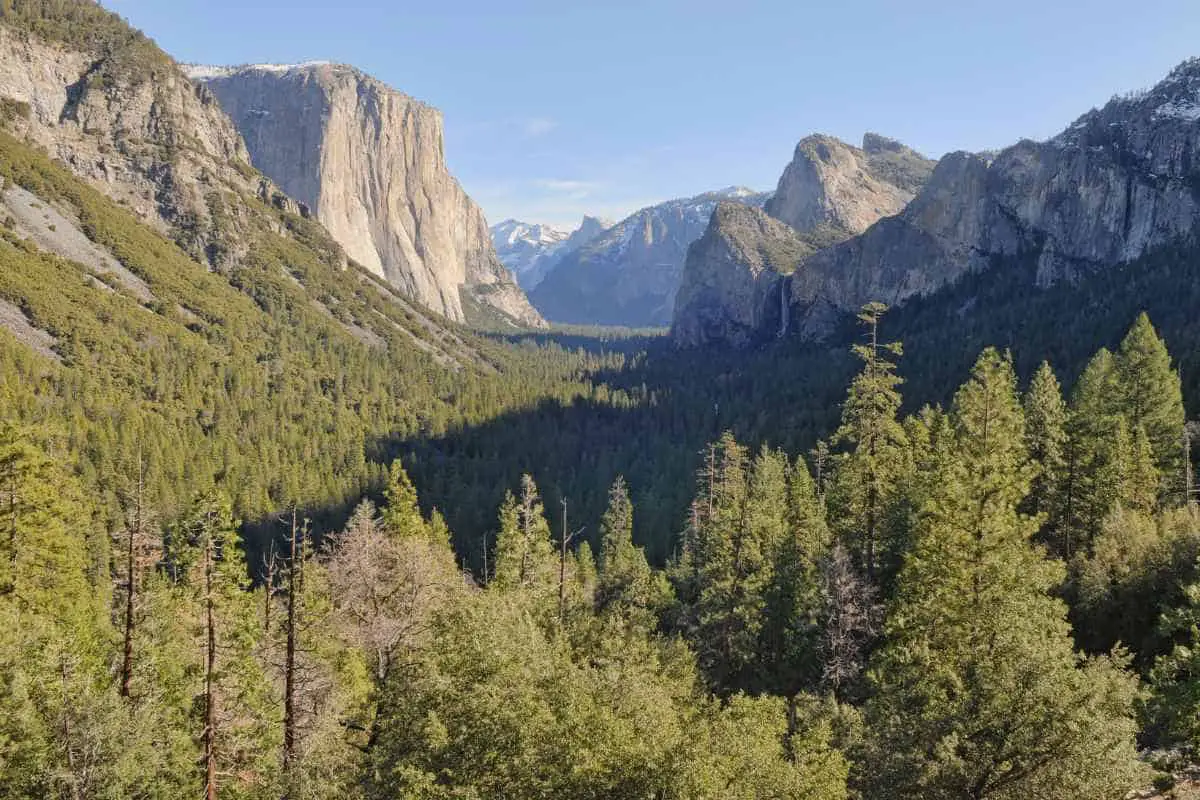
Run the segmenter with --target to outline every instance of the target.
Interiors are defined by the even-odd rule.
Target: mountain
[[[793,277],[791,290],[799,331],[805,336],[823,336],[835,317],[875,298],[893,304],[931,292],[1003,260],[1032,260],[1036,265],[1030,291],[1125,263],[1174,242],[1193,239],[1200,219],[1200,59],[1183,63],[1151,90],[1116,99],[1082,116],[1062,133],[1045,142],[1022,141],[990,157],[961,152],[943,158],[924,189],[900,215],[880,222],[858,237],[811,257]]]
[[[500,260],[514,275],[521,286],[528,291],[540,281],[540,275],[534,277],[534,272],[539,261],[548,254],[554,254],[570,234],[547,225],[522,222],[511,218],[489,228],[494,248]]]
[[[72,171],[216,269],[227,267],[239,261],[246,227],[241,217],[220,213],[220,191],[253,196],[296,211],[296,206],[251,167],[248,151],[234,126],[207,93],[197,90],[166,54],[94,4],[66,3],[74,11],[68,22],[27,10],[5,17],[0,29],[0,98],[4,98],[3,114],[9,130],[69,166]]]
[[[724,341],[738,346],[747,344],[771,325],[786,327],[787,299],[786,287],[781,274],[814,249],[794,229],[770,216],[761,209],[727,201],[719,203],[705,232],[689,249],[683,281],[676,299],[677,316],[673,336],[688,341]],[[710,275],[710,280],[699,279],[696,275]]]
[[[47,437],[91,444],[72,449],[72,468],[91,480],[125,474],[134,451],[154,466],[147,499],[166,515],[175,514],[200,487],[227,486],[237,515],[251,526],[291,501],[327,509],[356,499],[384,473],[388,439],[431,431],[460,414],[453,399],[501,380],[495,347],[411,301],[382,279],[355,264],[309,212],[251,166],[244,142],[207,87],[195,85],[154,43],[90,0],[0,5],[0,369],[13,421],[47,427]],[[92,487],[102,516],[121,517],[115,494]],[[530,379],[482,389],[491,398],[536,384]],[[325,475],[313,481],[303,473],[318,461],[330,465]]]
[[[512,272],[523,289],[529,291],[536,287],[561,256],[578,248],[612,226],[612,222],[585,215],[579,228],[570,233],[542,224],[525,223],[511,218],[489,228],[494,248],[502,263]]]
[[[800,232],[809,232],[825,227],[846,235],[860,233],[881,218],[899,213],[928,179],[935,163],[896,141],[867,132],[859,149],[830,136],[812,135],[798,142],[793,159],[785,169],[773,196],[766,205],[766,212]]]
[[[306,206],[354,260],[413,299],[454,321],[464,321],[469,309],[480,308],[519,325],[536,326],[544,324],[495,254],[482,212],[448,172],[444,158],[442,113],[351,67],[322,61],[291,65],[254,65],[234,68],[189,66],[189,75],[213,95],[244,137],[252,164],[278,184],[284,192]]]
[[[702,235],[716,205],[723,200],[732,200],[746,205],[761,206],[769,196],[738,186],[687,198],[674,200],[640,210],[573,252],[567,252],[531,293],[530,299],[545,317],[556,322],[644,327],[669,325],[687,247]]]
[[[689,347],[716,340],[741,346],[756,338],[746,329],[751,320],[779,319],[779,302],[771,309],[750,308],[745,305],[761,297],[758,291],[748,291],[748,275],[755,286],[775,280],[765,273],[758,254],[765,249],[794,256],[796,260],[789,263],[771,259],[769,270],[776,276],[791,273],[800,259],[860,233],[881,219],[901,212],[929,178],[935,163],[894,140],[868,132],[860,149],[830,136],[817,134],[802,138],[763,211],[793,232],[790,238],[779,227],[731,213],[713,214],[703,240],[688,252],[672,321],[674,342]],[[752,242],[754,236],[766,237],[759,243]],[[779,243],[791,239],[782,251]]]

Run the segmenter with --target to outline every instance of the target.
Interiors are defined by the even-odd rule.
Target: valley
[[[1158,790],[1181,798],[1194,768],[1200,527],[1193,450],[1200,405],[1200,61],[1186,60],[1148,90],[1114,98],[1046,140],[932,158],[886,136],[803,135],[769,192],[735,186],[643,206],[615,221],[585,213],[575,229],[511,217],[493,226],[450,169],[442,111],[352,66],[329,61],[220,66],[179,63],[121,17],[92,0],[4,0],[0,19],[0,796],[19,798],[662,798],[666,799],[1119,798]]]

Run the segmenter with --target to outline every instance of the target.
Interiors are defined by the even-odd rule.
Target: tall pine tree
[[[835,521],[835,532],[857,557],[869,579],[874,581],[891,575],[899,564],[900,544],[895,541],[887,522],[896,489],[907,466],[906,436],[898,417],[901,401],[899,390],[902,380],[896,373],[895,364],[888,358],[902,355],[900,343],[881,343],[878,338],[879,321],[888,308],[879,302],[864,306],[859,318],[865,328],[867,343],[854,346],[853,351],[863,363],[863,369],[853,380],[843,409],[841,424],[834,438],[835,443],[848,448],[837,463],[834,480],[830,492],[830,518]]]
[[[871,797],[947,799],[1093,797],[1133,789],[1136,758],[1131,713],[1135,681],[1106,659],[1083,663],[1073,650],[1064,604],[1050,594],[1063,578],[1061,567],[1030,544],[1036,522],[1018,511],[1035,472],[1028,459],[1023,418],[1010,359],[987,349],[954,401],[955,452],[939,476],[939,489],[923,513],[914,550],[906,560],[888,616],[884,644],[872,660],[874,694],[866,706],[872,756],[861,764],[860,781]]]

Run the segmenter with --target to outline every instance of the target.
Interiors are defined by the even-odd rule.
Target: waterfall
[[[789,276],[784,276],[780,281],[780,328],[778,334],[778,338],[783,338],[787,333],[789,322],[790,307],[787,301],[787,290],[789,282]]]

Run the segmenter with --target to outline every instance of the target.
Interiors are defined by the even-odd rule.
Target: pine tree
[[[1051,539],[1056,538],[1053,532],[1059,523],[1058,516],[1061,510],[1061,491],[1066,463],[1066,434],[1067,412],[1060,385],[1049,363],[1043,361],[1035,373],[1023,398],[1023,408],[1026,422],[1025,431],[1026,448],[1038,470],[1023,508],[1033,516],[1046,515],[1045,527]]]
[[[870,767],[863,763],[861,781],[871,797],[966,798],[1096,796],[1132,788],[1136,760],[1130,711],[1136,683],[1107,659],[1083,663],[1073,651],[1064,605],[1050,594],[1062,579],[1062,569],[1029,544],[1037,522],[1018,512],[1035,472],[1029,460],[1011,360],[987,349],[954,401],[955,456],[938,476],[940,489],[923,513],[914,550],[904,564],[886,623],[885,643],[872,660],[873,697],[866,704],[871,743]]]
[[[1150,673],[1151,694],[1147,703],[1147,713],[1159,742],[1163,744],[1182,744],[1194,748],[1200,741],[1200,623],[1200,583],[1193,582],[1184,587],[1184,604],[1165,613],[1159,622],[1160,632],[1178,641],[1171,650],[1157,659]]]
[[[694,599],[689,615],[694,621],[692,640],[702,668],[714,686],[723,691],[732,691],[748,682],[762,620],[765,558],[760,544],[749,535],[746,520],[747,497],[750,483],[747,468],[747,453],[729,431],[708,449],[705,465],[700,472],[696,523],[689,549],[695,574]]]
[[[633,544],[633,507],[624,478],[618,475],[609,491],[609,504],[601,520],[601,540],[596,599],[596,610],[602,614],[614,612],[628,616],[634,622],[648,629],[653,626],[658,610],[667,600],[667,589],[660,576],[651,569],[643,551]]]
[[[772,547],[770,583],[767,587],[760,659],[763,665],[762,686],[775,693],[789,697],[817,686],[820,678],[820,644],[823,610],[820,569],[830,547],[828,532],[812,477],[802,457],[797,459],[787,475],[786,529],[783,538]]]
[[[175,530],[183,545],[194,552],[189,572],[182,577],[194,609],[203,659],[200,671],[199,707],[203,716],[198,730],[202,753],[204,795],[211,800],[221,796],[248,797],[279,782],[278,762],[273,754],[280,752],[282,730],[275,722],[278,699],[259,659],[261,626],[258,619],[256,598],[249,590],[249,575],[240,536],[229,499],[216,489],[198,494]],[[223,784],[223,775],[235,776],[228,786]]]
[[[558,557],[551,541],[549,526],[544,516],[542,502],[536,485],[530,475],[523,475],[521,485],[521,494],[519,499],[507,493],[499,515],[500,528],[496,539],[493,582],[497,587],[510,589],[521,588],[533,589],[539,595],[553,593],[557,587]]]
[[[428,529],[419,509],[417,493],[401,462],[398,458],[391,465],[388,484],[385,490],[385,505],[382,515],[383,523],[393,535],[401,537],[421,537],[427,535]]]
[[[838,462],[830,493],[831,519],[835,521],[835,532],[854,552],[871,581],[891,575],[898,564],[900,544],[893,539],[885,524],[894,492],[907,468],[906,460],[907,450],[904,430],[897,417],[902,402],[898,388],[902,382],[888,356],[901,356],[903,347],[898,343],[881,343],[878,339],[878,324],[887,307],[877,302],[865,305],[859,317],[866,330],[867,344],[853,346],[854,352],[864,364],[863,369],[853,380],[843,410],[841,423],[833,442],[850,448]]]
[[[1089,362],[1074,388],[1068,420],[1068,442],[1066,470],[1062,492],[1059,552],[1068,560],[1076,551],[1085,551],[1104,519],[1120,500],[1122,463],[1128,456],[1128,427],[1121,415],[1119,386],[1114,359],[1108,350],[1102,348]]]
[[[1144,429],[1157,468],[1166,481],[1176,482],[1182,471],[1182,452],[1181,439],[1185,418],[1180,379],[1172,364],[1165,344],[1158,336],[1147,315],[1141,313],[1121,343],[1115,364],[1120,390],[1120,400],[1131,430]]]

